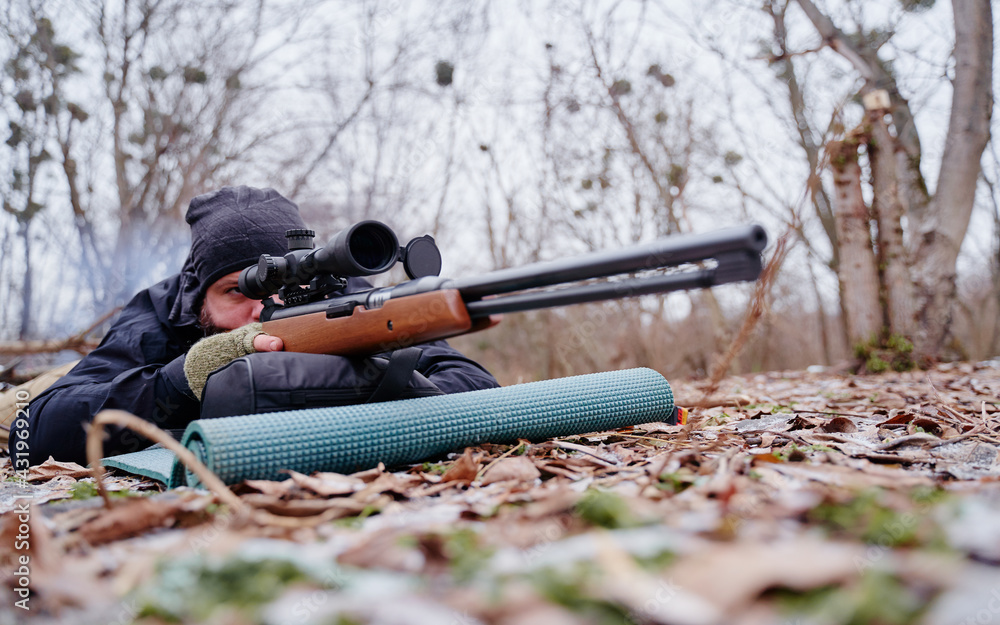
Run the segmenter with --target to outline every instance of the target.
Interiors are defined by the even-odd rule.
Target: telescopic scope
[[[399,258],[400,250],[396,236],[390,228],[378,221],[369,220],[357,223],[337,233],[324,248],[313,249],[314,232],[310,230],[290,230],[285,233],[290,251],[283,256],[274,256],[263,254],[256,265],[245,268],[239,276],[239,289],[245,296],[256,299],[262,299],[278,293],[283,287],[308,285],[313,278],[328,276],[343,278],[374,275],[389,270]]]
[[[399,258],[399,246],[397,237],[389,227],[377,221],[367,219],[337,233],[324,248],[319,249],[311,256],[315,266],[313,274],[321,272],[343,277],[375,275],[389,270]]]

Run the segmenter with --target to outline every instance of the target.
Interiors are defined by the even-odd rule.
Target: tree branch
[[[46,353],[52,353],[67,350],[73,350],[85,355],[97,347],[101,341],[94,339],[87,339],[88,335],[121,310],[121,307],[117,307],[103,315],[83,331],[73,336],[63,339],[14,341],[0,341],[0,355],[11,356]]]

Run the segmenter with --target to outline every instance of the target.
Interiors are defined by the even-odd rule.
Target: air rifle
[[[756,225],[736,227],[703,234],[680,235],[619,250],[599,252],[491,272],[477,277],[456,279],[440,278],[441,254],[430,236],[417,237],[401,248],[393,231],[387,225],[371,220],[357,223],[335,235],[326,246],[314,249],[312,230],[289,230],[286,234],[290,251],[282,257],[262,255],[257,265],[249,266],[240,273],[239,288],[244,295],[265,302],[260,316],[265,333],[282,338],[286,351],[356,356],[369,355],[485,329],[499,322],[501,314],[757,280],[762,268],[761,253],[768,241],[764,229]],[[348,277],[372,276],[387,271],[401,261],[410,280],[394,286],[344,293]]]

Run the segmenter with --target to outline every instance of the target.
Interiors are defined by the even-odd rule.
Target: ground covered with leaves
[[[247,481],[233,488],[242,506],[238,511],[209,492],[183,488],[164,492],[157,483],[118,474],[105,478],[114,495],[109,509],[82,467],[51,462],[33,469],[26,489],[5,462],[0,500],[0,624],[24,619],[18,588],[28,585],[32,621],[70,623],[366,624],[661,623],[674,624],[893,624],[1000,623],[1000,362],[944,364],[930,371],[854,376],[829,372],[783,372],[728,378],[710,398],[698,383],[673,382],[679,404],[692,407],[687,427],[658,423],[558,440],[472,448],[418,465],[375,469],[352,475],[295,473],[282,482]],[[30,572],[19,576],[19,557],[30,554]]]

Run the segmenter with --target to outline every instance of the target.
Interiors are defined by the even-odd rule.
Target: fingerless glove
[[[200,402],[208,376],[217,369],[238,358],[255,352],[253,341],[257,335],[264,334],[261,323],[252,323],[231,331],[207,337],[197,342],[188,352],[184,364],[184,372],[191,390]]]

